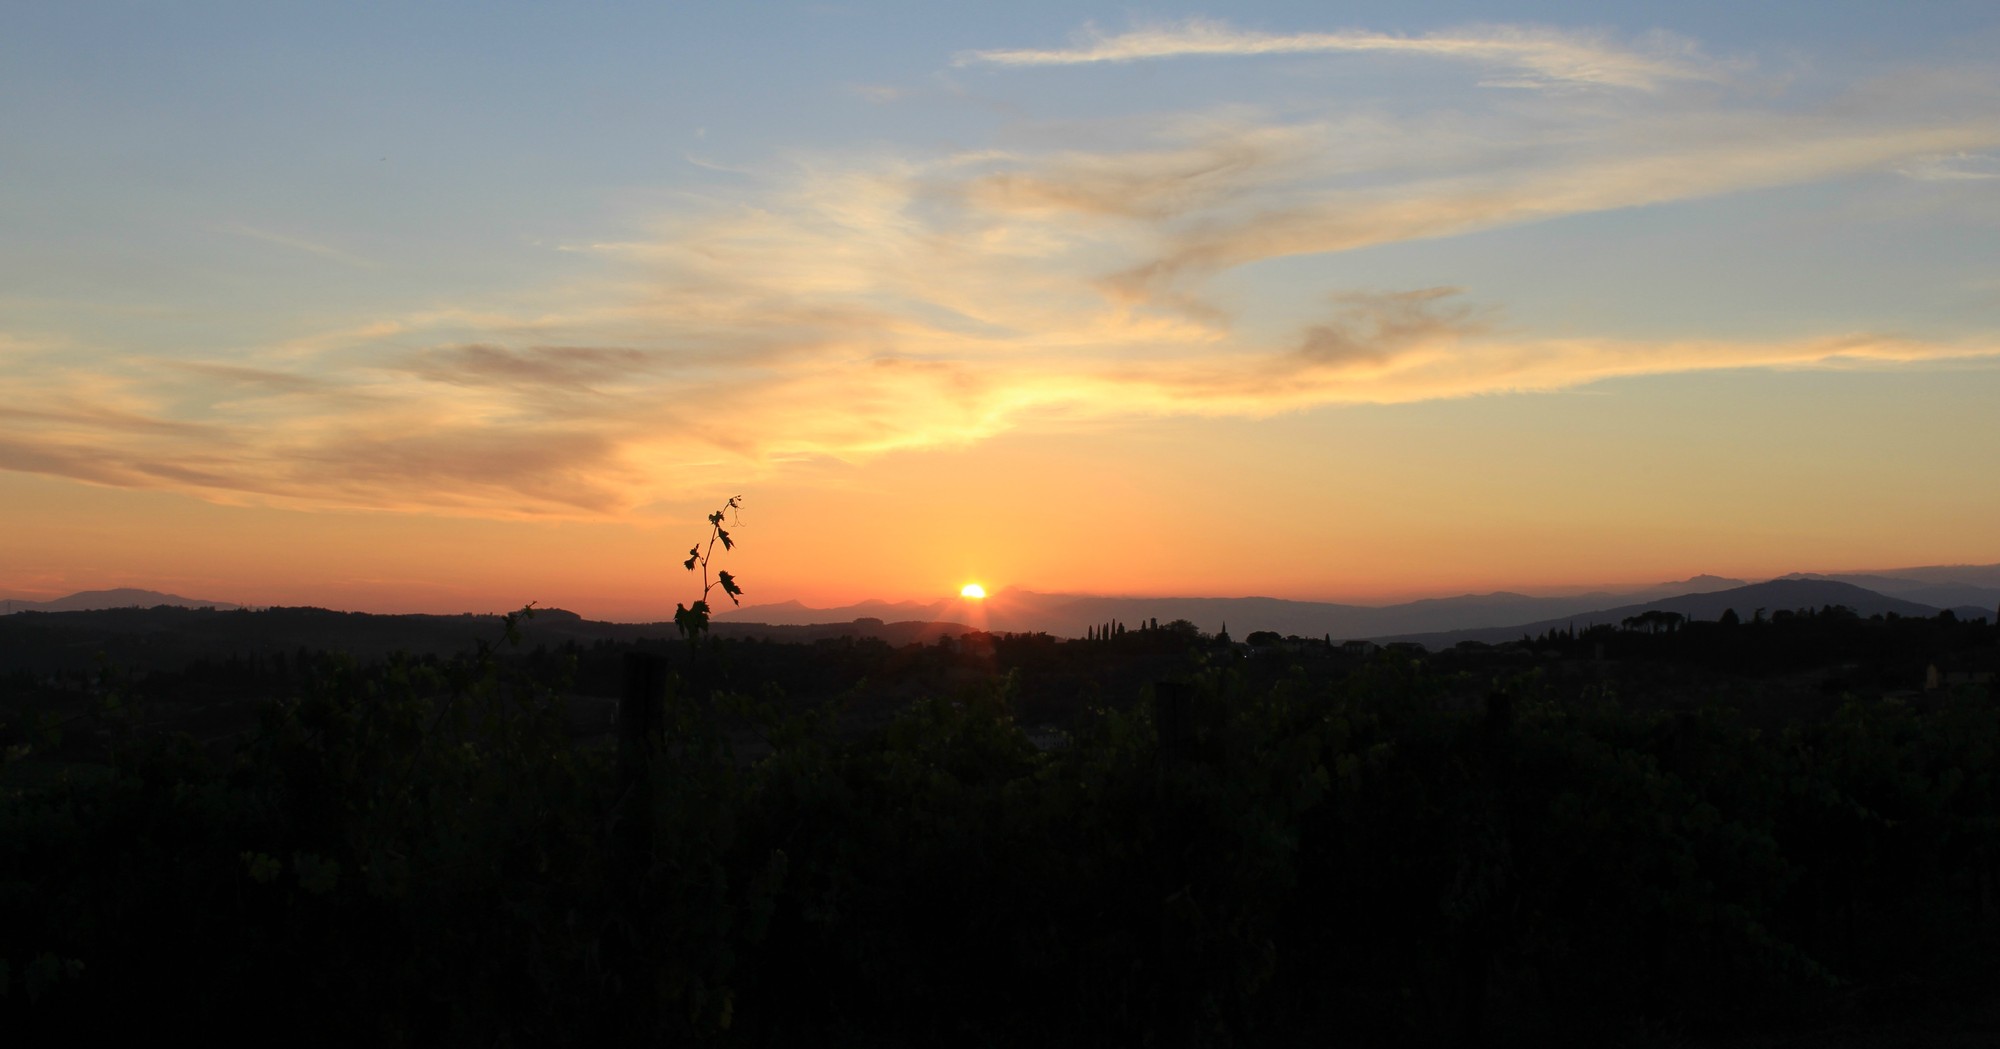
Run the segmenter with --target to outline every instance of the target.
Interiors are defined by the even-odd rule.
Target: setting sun
[[[1637,589],[1702,576],[1741,581],[1843,573],[1945,586],[1887,569],[2000,563],[1991,459],[2000,382],[2000,263],[1989,255],[2000,176],[2000,4],[1765,4],[1814,17],[1722,18],[1719,4],[1368,4],[1229,3],[992,5],[977,19],[897,18],[879,4],[710,5],[696,34],[672,5],[618,1],[546,21],[443,0],[413,20],[392,5],[261,5],[253,24],[222,4],[139,5],[108,35],[93,4],[41,4],[31,32],[0,33],[0,215],[36,215],[0,237],[0,445],[0,614],[80,593],[138,591],[230,604],[438,615],[540,604],[598,620],[662,624],[693,600],[740,621],[943,606],[961,626],[1090,631],[1166,607],[1031,604],[1034,595],[1379,604],[1499,592],[1540,598]],[[313,105],[312,148],[294,150],[297,106],[244,104],[245,85]],[[1256,623],[1230,613],[1229,629],[1324,637],[1344,620]],[[703,516],[735,494],[745,498],[710,566]],[[501,55],[537,61],[533,92],[492,76]],[[135,113],[172,127],[227,127],[228,133],[132,135]],[[1218,630],[1222,606],[1189,605],[1166,616]],[[1991,615],[1987,576],[1961,575],[1962,598]],[[60,117],[10,121],[27,97],[60,103]],[[144,162],[103,165],[110,141]],[[1273,507],[1246,536],[1243,507]]]

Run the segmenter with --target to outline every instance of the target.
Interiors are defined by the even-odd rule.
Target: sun
[[[960,591],[962,597],[970,600],[983,600],[987,595],[984,587],[977,583],[968,583]]]

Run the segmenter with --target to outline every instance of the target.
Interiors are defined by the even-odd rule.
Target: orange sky
[[[1059,433],[1007,435],[961,447],[887,454],[860,464],[802,463],[744,480],[737,549],[719,560],[742,580],[751,604],[794,598],[821,607],[869,598],[937,600],[970,581],[1048,591],[1284,597],[1371,601],[1488,590],[1662,581],[1707,572],[1755,579],[1788,572],[1990,561],[1997,498],[1976,459],[1953,460],[1953,419],[1994,395],[1991,372],[1965,372],[1937,391],[1933,375],[1828,374],[1731,379],[1726,394],[1712,377],[1623,381],[1581,391],[1300,414],[1246,428],[1226,423],[1071,428]],[[398,611],[498,610],[534,601],[613,619],[656,619],[694,596],[695,582],[677,564],[716,500],[662,504],[618,520],[497,520],[464,515],[226,507],[173,492],[137,492],[17,474],[0,479],[0,493],[38,511],[17,521],[0,566],[23,597],[134,583],[205,599]],[[1856,428],[1848,420],[1900,384],[1901,416]]]
[[[720,9],[680,23],[650,8],[529,25],[504,12],[437,27],[388,11],[321,26],[311,14],[136,11],[118,35],[54,10],[30,34],[0,35],[0,171],[0,507],[0,596],[38,597],[127,585],[240,603],[445,612],[556,604],[601,618],[658,619],[694,593],[677,562],[721,499],[745,497],[735,570],[752,602],[939,598],[970,581],[1040,590],[1385,601],[1419,596],[2000,560],[1992,454],[2000,439],[2000,29],[1958,11],[1745,22],[1666,8],[1585,24],[1528,3],[1472,26],[1425,4],[1351,10],[1360,28],[1271,7],[1228,21],[1011,5],[976,19],[896,16],[863,3],[845,14],[805,6],[776,21]]]

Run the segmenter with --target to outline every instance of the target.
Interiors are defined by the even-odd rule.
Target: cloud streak
[[[223,231],[238,236],[303,252],[359,269],[373,268],[376,264],[369,260],[331,246],[307,239],[275,232],[241,222],[230,222],[221,227]]]
[[[1240,29],[1220,20],[1190,19],[1182,22],[1136,28],[1120,34],[1106,34],[1091,28],[1071,47],[1048,49],[1004,49],[967,52],[959,56],[956,64],[1019,67],[1087,65],[1197,57],[1247,57],[1312,54],[1374,54],[1462,61],[1511,71],[1513,78],[1492,82],[1497,86],[1576,85],[1651,90],[1674,81],[1716,81],[1724,79],[1724,67],[1703,58],[1689,42],[1658,34],[1646,40],[1643,50],[1620,46],[1598,35],[1539,28],[1487,27],[1411,36],[1362,31],[1274,33]]]
[[[1898,169],[1901,174],[1920,181],[1943,182],[1985,180],[2000,178],[2000,155],[1958,152],[1915,157]]]
[[[1157,256],[1109,278],[1106,286],[1123,295],[1143,299],[1191,275],[1195,279],[1260,260],[1298,255],[1349,251],[1385,244],[1458,235],[1565,216],[1696,199],[1737,191],[1803,183],[1883,168],[1914,154],[1984,146],[2000,141],[2000,122],[1984,119],[1887,128],[1762,113],[1735,119],[1632,121],[1614,135],[1594,139],[1591,147],[1564,158],[1561,145],[1550,144],[1555,158],[1517,167],[1499,163],[1475,174],[1457,172],[1392,186],[1332,187],[1296,195],[1276,205],[1217,215],[1174,233]]]

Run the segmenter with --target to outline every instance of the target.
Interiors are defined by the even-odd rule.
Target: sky
[[[2000,6],[1981,3],[1235,3],[1208,8],[1021,2],[1002,4],[14,3],[0,19],[0,594],[31,598],[128,585],[217,600],[390,612],[496,611],[533,601],[603,619],[657,619],[701,590],[679,563],[725,498],[743,497],[726,556],[749,602],[941,599],[973,580],[998,589],[1382,602],[1435,595],[2000,560]]]

